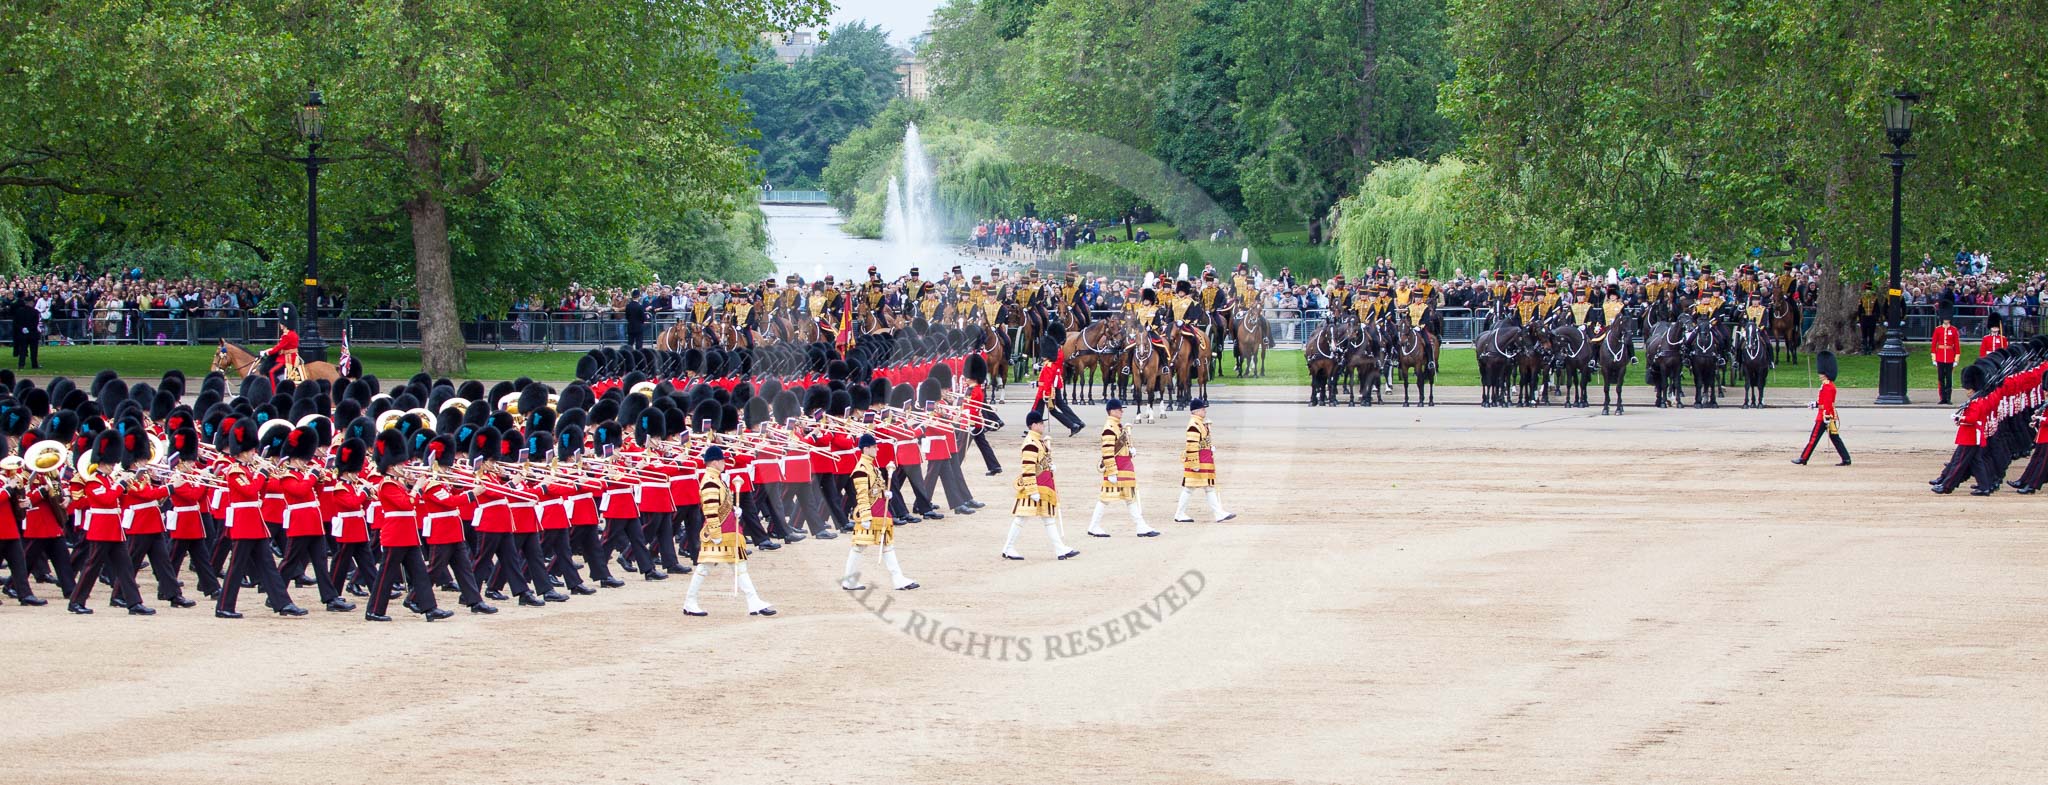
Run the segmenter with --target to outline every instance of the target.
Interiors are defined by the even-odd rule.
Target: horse
[[[1158,338],[1148,326],[1138,324],[1137,320],[1125,320],[1127,352],[1124,362],[1128,392],[1138,411],[1137,422],[1153,422],[1165,418],[1161,409],[1166,375],[1164,368],[1165,352],[1163,340]]]
[[[1122,314],[1117,314],[1071,332],[1063,346],[1071,371],[1082,379],[1079,401],[1093,401],[1095,372],[1102,374],[1105,391],[1109,387],[1110,373],[1114,368],[1114,360],[1120,357],[1126,347]]]
[[[1526,350],[1527,333],[1523,327],[1510,321],[1505,321],[1498,326],[1483,332],[1475,338],[1474,347],[1482,383],[1482,407],[1510,406],[1509,383],[1512,372]]]
[[[1378,389],[1382,378],[1387,333],[1382,329],[1386,324],[1362,326],[1355,341],[1347,350],[1338,371],[1340,380],[1349,380],[1355,372],[1356,393],[1349,381],[1342,382],[1351,405],[1372,405],[1376,395],[1384,404],[1385,394]]]
[[[218,371],[240,378],[253,374],[267,376],[278,357],[260,357],[244,348],[221,339],[209,365],[209,372]],[[344,370],[332,363],[321,361],[307,361],[302,363],[305,381],[324,381],[334,382],[360,375],[360,361],[353,361],[354,376],[344,374]]]
[[[1674,405],[1678,408],[1684,408],[1682,371],[1685,360],[1684,346],[1688,339],[1691,328],[1689,316],[1680,316],[1676,320],[1655,325],[1644,345],[1647,358],[1646,379],[1656,390],[1656,407],[1661,408]]]
[[[1272,341],[1270,325],[1259,308],[1241,306],[1232,314],[1234,349],[1237,376],[1242,377],[1249,375],[1264,376],[1266,372],[1266,352]]]
[[[1398,337],[1395,349],[1395,366],[1399,371],[1404,397],[1404,407],[1409,406],[1409,387],[1411,371],[1414,376],[1416,388],[1416,405],[1433,406],[1434,378],[1436,372],[1439,342],[1435,334],[1423,327],[1397,325]]]
[[[1609,414],[1611,389],[1612,414],[1624,415],[1622,399],[1628,369],[1635,359],[1635,352],[1631,330],[1631,321],[1626,315],[1609,324],[1599,342],[1595,358],[1603,383],[1603,415]]]
[[[1203,397],[1207,396],[1207,383],[1210,377],[1209,353],[1204,345],[1206,337],[1192,325],[1179,325],[1171,328],[1168,338],[1170,363],[1175,387],[1175,397],[1169,406],[1176,404],[1184,409],[1194,395],[1195,388],[1199,387]]]
[[[1542,403],[1548,404],[1548,391],[1546,382],[1550,365],[1549,358],[1552,341],[1550,326],[1547,320],[1537,320],[1525,331],[1524,350],[1516,360],[1515,366],[1519,371],[1517,388],[1519,395],[1518,406],[1536,406],[1540,395]]]
[[[1324,322],[1315,329],[1304,344],[1304,360],[1311,377],[1311,393],[1310,406],[1335,405],[1338,375],[1350,346],[1355,342],[1358,324],[1345,318]]]
[[[1705,325],[1696,326],[1687,337],[1684,347],[1686,363],[1693,376],[1694,406],[1704,408],[1717,408],[1719,391],[1717,376],[1727,345],[1718,323],[1710,317]]]
[[[1789,362],[1798,363],[1797,350],[1801,342],[1803,316],[1800,310],[1787,292],[1779,291],[1773,293],[1770,303],[1768,337],[1783,344]],[[1774,347],[1772,358],[1776,360],[1776,351]]]
[[[1764,327],[1750,326],[1743,330],[1737,341],[1736,362],[1741,371],[1744,387],[1744,401],[1741,408],[1764,408],[1764,391],[1775,353],[1770,336]]]
[[[1554,361],[1565,395],[1565,405],[1569,407],[1589,407],[1588,388],[1593,374],[1596,348],[1579,325],[1567,323],[1559,326],[1552,331],[1555,348]]]

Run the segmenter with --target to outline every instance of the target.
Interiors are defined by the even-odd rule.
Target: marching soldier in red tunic
[[[309,427],[295,427],[285,434],[286,450],[285,473],[270,482],[281,490],[284,498],[284,524],[288,545],[279,571],[286,575],[299,575],[308,565],[312,568],[321,602],[330,612],[348,612],[356,609],[355,605],[342,598],[334,577],[328,571],[330,561],[327,544],[326,522],[322,517],[322,505],[319,497],[321,480],[310,465],[317,448],[317,436]]]
[[[378,537],[384,554],[374,582],[365,616],[366,621],[387,622],[391,620],[387,612],[392,587],[402,571],[409,593],[406,607],[431,622],[450,617],[453,613],[437,606],[429,571],[421,552],[422,544],[419,525],[418,491],[427,481],[424,477],[409,488],[394,476],[394,468],[403,463],[406,453],[402,436],[388,431],[380,434],[377,455],[377,474],[369,478],[375,493]]]
[[[9,571],[5,592],[23,606],[42,606],[48,603],[35,595],[30,580],[30,571],[23,539],[27,512],[26,497],[30,492],[27,486],[32,473],[25,469],[22,459],[17,456],[0,457],[0,482],[5,484],[4,494],[0,494],[0,558]],[[6,453],[5,440],[0,440],[0,453]]]
[[[266,604],[279,615],[298,618],[307,615],[307,611],[293,603],[270,550],[270,534],[259,509],[269,481],[251,470],[257,439],[255,422],[239,420],[221,431],[222,451],[235,460],[226,465],[221,476],[225,489],[227,538],[232,542],[232,554],[215,613],[217,618],[238,619],[243,615],[236,611],[236,601],[244,578],[253,580],[266,596]]]
[[[80,570],[67,608],[74,614],[92,614],[87,604],[103,569],[109,572],[113,587],[113,606],[127,608],[131,615],[152,615],[156,612],[144,605],[135,581],[135,570],[121,524],[124,494],[129,490],[116,478],[122,454],[120,435],[108,428],[95,438],[90,460],[80,477],[73,481],[72,493],[77,505],[82,505],[86,544],[79,558]]]
[[[429,575],[448,570],[458,592],[459,603],[475,614],[495,614],[498,609],[486,601],[474,571],[474,559],[469,547],[463,522],[471,510],[468,498],[442,479],[443,474],[452,464],[458,450],[452,435],[441,435],[409,451],[405,440],[391,431],[380,435],[374,449],[381,466],[393,466],[404,463],[410,453],[422,467],[420,477],[411,484],[409,496],[415,500],[415,510],[424,546],[429,549]]]
[[[220,576],[214,569],[213,540],[209,538],[202,508],[214,489],[193,480],[174,480],[169,487],[171,510],[166,525],[171,544],[170,563],[173,567],[189,558],[200,591],[207,599],[216,598],[221,589]],[[187,472],[206,468],[200,458],[200,434],[188,426],[174,431],[168,437],[174,468],[185,465]]]
[[[1815,358],[1816,369],[1822,380],[1822,384],[1816,400],[1812,405],[1816,410],[1816,416],[1810,437],[1801,454],[1793,463],[1802,465],[1806,464],[1821,436],[1825,433],[1841,457],[1840,466],[1847,466],[1851,464],[1850,456],[1839,434],[1839,417],[1836,411],[1836,388],[1834,380],[1838,372],[1836,358],[1832,353],[1823,351]]]

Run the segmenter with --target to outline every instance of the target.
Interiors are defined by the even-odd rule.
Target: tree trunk
[[[422,197],[408,203],[407,211],[410,218],[415,254],[415,275],[419,299],[418,304],[422,371],[436,377],[457,377],[466,372],[466,345],[462,336],[453,293],[452,274],[452,249],[449,241],[446,206],[437,199]]]
[[[436,377],[458,377],[466,372],[466,345],[461,333],[452,282],[452,248],[449,240],[446,205],[432,188],[424,186],[404,205],[411,223],[415,258],[415,277],[418,299],[422,371]],[[442,181],[438,144],[424,133],[416,130],[407,140],[406,158],[419,183],[437,185]]]
[[[1802,221],[1795,228],[1795,241],[1806,250],[1808,261],[1817,271],[1819,289],[1815,305],[1816,312],[1813,326],[1802,336],[1802,347],[1812,352],[1829,351],[1841,354],[1860,348],[1860,338],[1854,319],[1859,297],[1842,275],[1841,263],[1831,248],[1814,241],[1806,224]],[[1830,213],[1837,209],[1845,176],[1845,168],[1839,162],[1824,186],[1823,211]]]

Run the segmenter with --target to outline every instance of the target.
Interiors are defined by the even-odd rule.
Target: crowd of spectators
[[[1008,258],[1033,258],[1095,242],[1117,242],[1125,240],[1125,233],[1116,221],[1082,220],[1077,216],[1069,215],[1055,219],[1029,218],[999,218],[981,221],[975,225],[970,234],[970,243],[978,251]],[[1136,228],[1130,234],[1131,241],[1144,242],[1150,239],[1146,229]]]

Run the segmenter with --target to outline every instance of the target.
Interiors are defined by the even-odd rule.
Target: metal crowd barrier
[[[275,316],[174,315],[160,311],[104,310],[87,317],[61,316],[43,321],[45,342],[52,345],[201,345],[223,340],[246,344],[268,344],[278,334]],[[464,338],[473,346],[543,351],[553,349],[574,350],[627,344],[627,327],[622,315],[612,311],[517,312],[503,319],[468,319],[460,325]],[[319,321],[322,336],[336,342],[345,331],[353,345],[389,347],[417,346],[421,339],[417,311],[382,310],[357,314],[323,314]],[[1999,312],[2008,334],[2024,337],[2042,333],[2042,314],[2006,306],[1958,305],[1952,318],[1967,340],[1984,334],[1990,313]],[[1327,309],[1269,308],[1265,310],[1277,346],[1298,347],[1331,315]],[[1469,344],[1483,328],[1493,308],[1440,307],[1445,344]],[[1927,341],[1937,323],[1933,305],[1909,305],[1905,324],[1907,341]],[[650,347],[659,333],[675,322],[675,312],[651,312],[640,337]],[[1806,312],[1806,326],[1811,327],[1813,312]],[[1097,317],[1112,315],[1116,310],[1101,310]],[[11,321],[0,318],[11,334]]]

